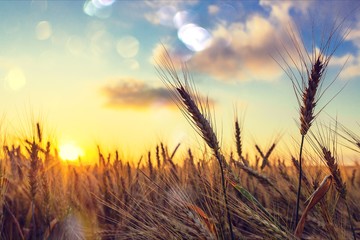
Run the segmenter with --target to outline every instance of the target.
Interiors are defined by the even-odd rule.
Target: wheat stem
[[[296,208],[295,223],[295,227],[298,224],[299,214],[300,196],[301,194],[301,190],[302,172],[302,152],[304,143],[304,139],[305,137],[306,136],[302,135],[300,148],[299,159],[299,180],[297,194]]]
[[[212,150],[215,157],[218,161],[221,173],[221,182],[223,191],[226,213],[229,226],[230,235],[232,240],[235,239],[233,231],[231,217],[227,198],[224,173],[224,169],[227,165],[224,157],[221,153],[219,143],[216,135],[211,125],[208,102],[204,105],[201,100],[194,87],[190,85],[191,81],[190,76],[185,65],[182,69],[183,77],[182,81],[178,76],[177,71],[171,60],[169,53],[165,49],[165,53],[162,58],[157,70],[160,77],[168,88],[173,92],[175,101],[186,117],[194,127],[195,130],[200,134],[207,144]]]

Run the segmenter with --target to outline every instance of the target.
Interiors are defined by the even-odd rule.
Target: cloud
[[[249,21],[247,25],[236,23],[232,24],[228,27],[220,25],[212,32],[213,41],[210,47],[203,51],[194,53],[189,50],[166,43],[163,46],[159,44],[154,48],[152,58],[158,60],[165,52],[164,46],[168,51],[177,69],[181,61],[186,61],[190,70],[207,74],[221,81],[248,81],[253,80],[272,81],[280,76],[283,72],[276,62],[272,58],[272,54],[275,54],[276,48],[275,43],[279,43],[272,34],[273,31],[271,25],[259,17],[254,17],[252,21]],[[251,29],[251,32],[247,32],[249,28]]]
[[[338,57],[334,56],[333,58],[332,56],[331,63],[330,61],[331,66],[342,67],[342,69],[340,73],[340,79],[344,80],[348,80],[358,78],[360,77],[360,56],[358,53],[357,55],[351,54],[346,54],[346,55]]]
[[[360,76],[360,56],[358,56],[356,60],[352,63],[346,66],[341,73],[342,80],[343,79],[348,79],[359,78]]]
[[[360,24],[358,21],[356,25],[353,29],[352,28],[346,39],[346,41],[348,41],[352,43],[355,49],[355,50],[350,53],[340,57],[334,57],[333,62],[333,64],[343,65],[346,61],[346,63],[341,73],[341,78],[346,80],[350,79],[359,78],[360,76]]]
[[[300,3],[291,1],[262,1],[258,3],[262,10],[257,12],[252,12],[245,17],[236,21],[221,21],[216,25],[207,30],[211,33],[212,38],[212,42],[210,46],[204,50],[198,52],[184,51],[184,47],[175,44],[171,44],[171,49],[167,48],[171,55],[186,62],[191,70],[200,73],[206,74],[220,81],[275,81],[279,79],[283,76],[284,72],[276,61],[279,61],[282,66],[286,68],[286,64],[293,65],[290,56],[296,61],[300,60],[295,50],[294,41],[301,44],[300,35],[296,28],[305,29],[305,35],[311,34],[311,30],[312,18],[317,15],[312,8],[314,4],[317,6],[322,3],[310,1],[304,1]],[[357,74],[356,68],[360,65],[360,57],[354,55],[349,61],[349,66],[344,71],[346,75],[353,76]],[[352,32],[349,37],[358,48],[360,47],[360,30]],[[337,15],[337,19],[332,19],[325,22],[330,27],[337,22],[341,21],[341,16]],[[211,4],[208,8],[209,14],[217,11],[217,6]],[[163,50],[157,46],[153,56],[159,56]],[[321,10],[327,13],[333,11],[333,6]],[[318,25],[320,30],[326,30],[328,26]],[[346,8],[342,12],[346,12]],[[322,36],[314,36],[319,38]]]
[[[296,12],[301,13],[302,17],[307,16],[311,6],[313,6],[314,2],[315,1],[301,1],[297,2],[293,1],[286,1],[280,0],[276,1],[272,0],[271,1],[267,0],[260,0],[259,5],[265,9],[267,9],[269,13],[269,20],[275,23],[287,24],[286,23],[292,22],[292,16],[290,15],[290,11],[293,10]]]
[[[253,80],[264,81],[272,81],[278,78],[283,72],[276,62],[272,59],[278,50],[282,48],[281,37],[281,33],[275,29],[274,25],[264,18],[258,15],[254,15],[244,23],[233,23],[228,26],[220,25],[212,32],[213,38],[212,46],[205,50],[197,54],[189,61],[189,65],[198,71],[206,73],[220,80],[231,81],[249,81]]]
[[[192,6],[197,4],[198,2],[197,0],[179,1],[171,1],[167,2],[159,1],[155,1],[147,0],[149,1],[145,1],[146,8],[146,12],[144,14],[145,19],[150,23],[154,25],[159,25],[159,24],[170,27],[175,27],[174,24],[174,17],[179,10],[185,8],[188,6]]]
[[[130,78],[122,78],[111,84],[107,84],[100,89],[101,94],[106,97],[107,100],[105,106],[111,108],[121,109],[132,108],[147,108],[156,106],[157,107],[175,107],[176,105],[173,99],[170,91],[165,87],[155,87],[148,84],[142,81]],[[208,100],[210,104],[214,104],[214,100]],[[200,99],[207,99],[205,98],[200,95]]]
[[[153,87],[141,81],[135,79],[129,78],[124,79],[118,79],[115,83],[106,85],[101,88],[101,92],[107,99],[106,106],[113,108],[144,108],[149,107],[153,105],[166,106],[170,106],[174,105],[174,104],[171,98],[171,94],[166,87]]]
[[[313,19],[316,18],[317,22],[324,23],[318,26],[320,30],[330,29],[339,24],[341,24],[339,29],[339,35],[335,36],[333,40],[337,37],[342,37],[343,33],[351,29],[345,39],[345,42],[350,42],[354,46],[352,47],[343,48],[346,52],[339,56],[335,54],[332,58],[329,64],[330,67],[344,67],[341,71],[340,78],[345,80],[352,79],[360,76],[360,16],[355,14],[359,10],[353,11],[360,7],[360,3],[349,2],[345,3],[340,1],[332,1],[325,5],[324,6],[322,1],[303,1],[299,2],[289,1],[276,2],[272,1],[261,1],[260,5],[271,8],[270,19],[280,19],[283,24],[286,19],[292,20],[289,13],[291,9],[300,13],[302,17],[306,17],[308,21],[304,21],[296,24],[306,23],[300,27],[305,28],[307,23]],[[321,38],[321,32],[317,38]],[[336,16],[333,18],[328,16]],[[341,44],[339,48],[343,47]],[[303,20],[304,18],[299,19]]]
[[[212,42],[210,46],[204,50],[196,53],[187,52],[176,46],[168,50],[174,55],[187,62],[191,70],[209,75],[221,81],[274,81],[280,78],[283,73],[283,71],[273,58],[277,55],[279,50],[284,49],[284,39],[288,38],[288,33],[284,27],[289,25],[291,18],[289,13],[293,6],[291,2],[285,1],[274,2],[274,4],[267,2],[261,1],[261,5],[269,14],[254,13],[241,20],[231,22],[225,21],[221,21],[211,29],[208,29],[212,37]],[[162,50],[157,46],[154,52],[155,58]],[[210,5],[208,12],[216,12],[216,7]],[[284,52],[283,56],[287,56]]]

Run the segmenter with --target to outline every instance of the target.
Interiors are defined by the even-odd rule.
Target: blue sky
[[[343,30],[351,30],[345,41],[336,51],[330,63],[326,82],[331,80],[347,60],[346,64],[337,81],[324,96],[324,100],[319,103],[320,108],[347,82],[345,89],[326,107],[319,120],[330,121],[327,115],[338,116],[339,121],[356,132],[360,113],[355,103],[359,102],[360,76],[360,44],[359,3],[355,1],[287,1],[117,1],[113,0],[73,1],[0,1],[0,111],[5,117],[4,123],[7,135],[17,137],[22,134],[18,127],[29,119],[29,112],[42,117],[49,131],[54,133],[59,144],[73,143],[84,149],[85,155],[91,158],[96,150],[96,144],[102,144],[107,151],[117,149],[135,157],[164,140],[174,147],[178,142],[202,148],[202,144],[171,100],[155,71],[154,60],[163,53],[165,45],[175,61],[186,61],[193,76],[199,92],[213,100],[218,132],[222,137],[225,151],[231,149],[234,113],[234,108],[245,117],[244,127],[246,147],[251,151],[255,142],[263,146],[270,145],[273,138],[281,132],[285,143],[298,136],[296,121],[298,117],[298,107],[290,81],[273,58],[279,60],[279,54],[285,56],[285,48],[291,49],[288,39],[290,26],[297,26],[306,46],[310,48],[314,34],[318,41],[321,37],[321,31],[344,19]],[[285,146],[278,154],[285,153]]]

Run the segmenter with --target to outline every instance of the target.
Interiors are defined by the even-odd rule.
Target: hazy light
[[[108,6],[110,6],[116,1],[114,0],[92,0],[93,4],[97,7],[100,8]]]
[[[113,43],[111,35],[105,31],[96,31],[91,38],[90,45],[90,47],[93,53],[97,55],[99,55],[104,53],[108,51],[113,47]]]
[[[74,55],[79,55],[84,50],[85,46],[84,47],[84,42],[81,38],[76,36],[72,36],[67,40],[66,47],[69,52]]]
[[[83,150],[79,147],[73,143],[68,143],[61,145],[59,148],[59,153],[60,157],[64,160],[68,160],[72,161],[76,160],[80,157],[83,156]]]
[[[188,11],[180,11],[176,13],[173,19],[173,21],[175,25],[178,29],[187,24],[188,24],[192,23],[193,19],[193,18]]]
[[[128,68],[132,70],[136,70],[140,68],[139,62],[133,59],[129,59],[127,60],[126,60],[125,64]]]
[[[201,51],[205,49],[210,45],[211,41],[212,38],[210,33],[205,29],[194,24],[187,24],[183,26],[178,30],[178,36],[181,41],[191,50],[196,52]]]
[[[218,5],[218,10],[215,14],[217,19],[222,22],[227,22],[227,23],[235,21],[236,17],[242,14],[243,13],[237,12],[236,8],[232,5],[227,3],[222,3]]]
[[[5,78],[5,82],[6,84],[11,90],[16,91],[20,89],[25,86],[26,82],[26,78],[24,73],[22,69],[18,67],[14,67],[9,70]]]
[[[140,43],[139,43],[138,39],[132,36],[126,36],[124,37],[123,37],[119,40],[118,41],[116,45],[117,52],[124,58],[130,58],[134,57],[138,54],[139,48]]]
[[[172,135],[172,140],[171,142],[175,144],[184,142],[186,139],[188,135],[187,134],[187,133],[180,128],[176,128],[175,127],[174,132]]]
[[[159,19],[160,24],[167,26],[173,26],[173,19],[177,11],[175,7],[171,6],[167,6],[160,8],[157,12],[157,16]]]
[[[107,18],[111,16],[112,10],[111,5],[116,1],[114,0],[87,0],[84,4],[83,9],[84,13],[85,13],[90,16],[95,16],[99,18]]]
[[[110,17],[112,13],[112,8],[108,7],[103,7],[105,8],[101,8],[96,11],[95,16],[99,17],[97,18],[105,19]]]
[[[51,26],[49,22],[45,21],[42,21],[38,23],[36,27],[36,36],[38,40],[47,40],[51,36],[52,32]]]
[[[54,32],[53,31],[51,38],[51,42],[55,45],[60,45],[64,46],[66,44],[68,37],[67,33],[61,30],[59,30]]]
[[[87,0],[84,4],[83,9],[84,13],[85,13],[90,16],[95,16],[96,11],[96,7],[92,2],[91,0]]]

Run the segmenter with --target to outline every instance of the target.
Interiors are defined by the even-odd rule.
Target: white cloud
[[[285,18],[284,15],[279,18],[272,18],[271,21],[263,16],[257,14],[251,16],[244,22],[237,22],[227,25],[219,25],[212,31],[213,39],[213,44],[207,49],[197,54],[189,61],[189,65],[195,70],[206,73],[220,80],[224,80],[249,81],[253,80],[264,81],[273,81],[279,78],[284,72],[273,59],[279,50],[284,48],[282,41],[287,37],[287,32],[277,26],[286,25],[282,22]]]
[[[346,41],[350,42],[354,45],[355,51],[339,57],[333,57],[331,63],[333,65],[337,65],[342,67],[344,64],[344,67],[341,72],[341,79],[345,80],[359,78],[360,76],[360,22],[357,22],[354,28],[352,29],[351,30],[346,38]]]
[[[342,78],[347,79],[355,78],[359,78],[360,76],[360,57],[357,57],[356,61],[351,64],[347,65],[344,69],[341,74]]]
[[[339,57],[333,57],[330,62],[331,66],[335,66],[342,67],[344,68],[341,70],[340,78],[343,80],[347,80],[360,77],[360,55],[347,54],[346,55]]]
[[[292,19],[289,13],[291,9],[292,10],[302,13],[303,15],[307,15],[309,8],[314,2],[312,1],[298,1],[268,0],[260,0],[259,5],[266,9],[269,9],[270,15],[269,20],[272,21],[283,24],[287,22],[292,22]]]
[[[155,1],[147,0],[149,1],[145,1],[146,7],[147,5],[146,12],[144,15],[145,19],[152,24],[157,25],[161,24],[165,26],[174,27],[174,20],[173,20],[176,14],[177,13],[184,9],[188,6],[196,5],[198,2],[197,0],[179,1]]]
[[[290,56],[295,57],[295,61],[299,61],[298,56],[294,49],[295,45],[302,45],[297,28],[303,28],[305,23],[310,24],[314,5],[319,6],[320,3],[316,1],[304,1],[300,2],[288,1],[267,1],[261,0],[259,4],[266,13],[252,13],[247,16],[245,20],[241,20],[230,22],[219,22],[212,30],[208,29],[211,33],[212,37],[212,43],[210,47],[204,50],[191,55],[181,56],[179,47],[172,47],[169,51],[183,60],[188,60],[188,64],[191,70],[206,74],[223,81],[274,81],[280,78],[284,72],[275,60],[280,61],[284,68],[286,64],[293,65]],[[356,55],[351,55],[342,75],[348,78],[359,75],[360,63],[360,58]],[[360,23],[357,29],[350,34],[349,39],[360,49]],[[335,65],[339,65],[344,63],[344,59],[334,56],[330,64]],[[208,13],[213,13],[217,11],[217,6],[211,4],[208,8]],[[333,5],[327,6],[322,10],[326,13],[333,11]],[[325,23],[331,25],[335,21],[340,19],[333,20]],[[310,34],[311,28],[305,28],[305,31]],[[318,28],[326,31],[327,27],[322,26]],[[301,22],[294,22],[302,18]],[[158,47],[157,52],[161,52]]]

